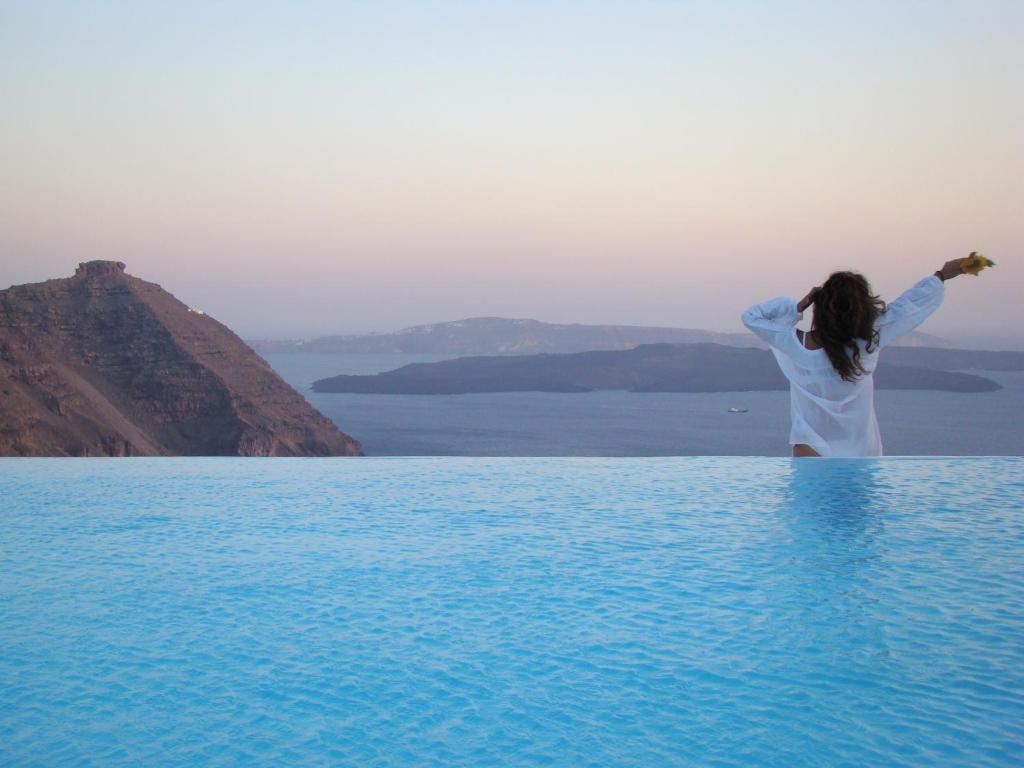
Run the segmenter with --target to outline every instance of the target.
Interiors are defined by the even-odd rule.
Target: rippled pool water
[[[1011,765],[1024,757],[1024,460],[508,459],[303,459],[0,460],[0,765],[674,766]]]

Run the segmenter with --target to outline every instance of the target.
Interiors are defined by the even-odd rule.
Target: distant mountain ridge
[[[706,343],[641,345],[632,349],[515,356],[486,356],[464,357],[432,363],[417,363],[374,375],[340,375],[315,381],[312,388],[318,392],[381,394],[457,394],[518,391],[585,392],[600,390],[624,390],[638,392],[725,392],[787,390],[789,385],[769,351]],[[877,389],[925,389],[958,392],[982,392],[1000,390],[1002,385],[984,377],[942,368],[947,365],[999,362],[999,370],[1024,370],[1024,353],[973,353],[963,350],[888,348],[874,376]]]
[[[314,409],[226,326],[179,301],[159,286],[126,274],[122,262],[94,261],[81,264],[73,277],[15,286],[0,292],[0,456],[242,455],[259,456],[359,455],[360,445]]]
[[[477,355],[517,355],[547,353],[570,353],[597,350],[625,350],[644,344],[667,343],[713,343],[727,346],[766,348],[757,337],[747,332],[718,332],[695,329],[651,326],[570,324],[549,323],[531,319],[513,319],[497,317],[476,317],[460,320],[414,326],[393,332],[319,337],[309,341],[279,341],[257,340],[249,342],[257,351],[270,353],[293,352],[332,354],[382,354],[387,353]],[[927,334],[912,333],[903,341],[906,346],[948,347],[948,341]]]

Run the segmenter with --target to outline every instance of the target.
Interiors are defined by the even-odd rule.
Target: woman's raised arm
[[[792,333],[792,329],[802,318],[802,313],[795,299],[788,297],[778,297],[748,308],[741,316],[742,322],[746,327],[769,345],[778,347],[784,334]]]
[[[891,345],[916,328],[938,309],[944,299],[944,282],[961,274],[961,264],[965,259],[954,259],[946,262],[941,269],[921,280],[888,305],[876,322],[876,328],[879,333],[879,346],[883,347]]]

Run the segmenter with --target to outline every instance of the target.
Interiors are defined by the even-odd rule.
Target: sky
[[[486,2],[53,2],[0,2],[0,287],[70,275],[80,260],[115,259],[250,338],[303,338],[328,333],[356,333],[485,315],[569,322],[665,325],[737,331],[744,307],[773,295],[802,295],[838,267],[861,270],[888,300],[948,260],[980,249],[999,264],[991,273],[950,283],[945,305],[923,330],[991,348],[1013,346],[1024,324],[1024,2],[647,2]]]

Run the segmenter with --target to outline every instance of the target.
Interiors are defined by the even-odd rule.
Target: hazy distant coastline
[[[248,340],[249,345],[260,353],[377,354],[519,355],[545,353],[572,353],[596,350],[627,350],[643,344],[678,344],[711,343],[727,346],[766,348],[761,341],[748,332],[718,332],[696,329],[650,326],[570,324],[558,324],[529,319],[515,319],[496,317],[476,317],[461,320],[414,326],[392,332],[325,336],[307,340]],[[945,348],[953,346],[944,338],[917,332],[908,335],[903,346]]]
[[[323,393],[400,394],[421,395],[535,391],[569,393],[619,389],[635,392],[740,392],[785,390],[789,386],[768,351],[706,343],[641,345],[629,350],[602,350],[577,353],[510,356],[470,356],[430,363],[417,363],[371,375],[341,375],[315,380],[312,390]],[[875,386],[880,389],[912,389],[954,392],[989,392],[1001,389],[1001,385],[988,378],[956,370],[966,368],[1012,371],[1024,371],[1024,352],[975,352],[968,350],[894,348],[888,350],[875,375]]]

